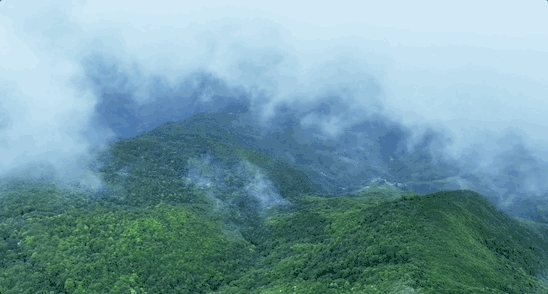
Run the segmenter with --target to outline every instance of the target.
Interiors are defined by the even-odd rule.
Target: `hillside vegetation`
[[[68,186],[53,181],[18,177],[0,180],[0,293],[350,293],[548,293],[548,226],[514,219],[501,212],[481,195],[468,190],[443,192],[422,196],[384,186],[343,197],[321,194],[306,171],[240,144],[236,135],[215,127],[209,128],[196,122],[208,115],[194,117],[194,123],[168,123],[149,133],[130,140],[115,142],[107,151],[100,154],[95,171],[106,183],[105,187]]]

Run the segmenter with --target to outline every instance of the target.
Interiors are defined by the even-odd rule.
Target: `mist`
[[[377,166],[392,181],[411,184],[412,165],[419,163],[437,172],[439,178],[451,178],[450,186],[429,188],[413,179],[415,191],[425,194],[442,188],[471,189],[484,194],[501,207],[526,211],[525,201],[546,200],[548,147],[547,142],[548,45],[548,5],[543,1],[463,1],[457,2],[421,1],[373,2],[356,5],[354,1],[261,4],[249,1],[232,1],[229,6],[217,1],[203,1],[198,4],[177,4],[171,1],[49,1],[25,5],[19,1],[0,1],[0,176],[52,177],[59,181],[99,189],[104,184],[91,167],[96,163],[95,154],[117,139],[134,137],[170,121],[181,121],[201,112],[230,113],[261,128],[266,135],[287,134],[302,142],[330,146],[349,167],[338,172],[358,176],[365,164]],[[340,189],[345,191],[350,182],[339,182]],[[489,181],[479,186],[478,178]]]

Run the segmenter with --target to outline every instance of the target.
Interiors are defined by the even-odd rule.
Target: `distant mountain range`
[[[278,124],[278,128],[262,128],[245,113],[220,113],[210,114],[200,113],[180,123],[182,128],[195,129],[197,133],[209,129],[216,129],[220,132],[235,136],[238,142],[281,160],[305,169],[309,178],[321,187],[320,192],[342,195],[365,189],[374,182],[385,183],[423,195],[440,191],[470,189],[482,194],[510,215],[548,224],[548,197],[532,199],[514,189],[500,188],[495,182],[513,182],[512,178],[496,178],[478,173],[472,174],[459,167],[464,165],[455,161],[437,160],[428,152],[429,136],[425,136],[424,140],[409,153],[400,145],[404,135],[398,129],[374,119],[353,127],[336,141],[320,136],[313,132],[304,130],[297,121],[287,117],[272,121],[272,125]],[[509,193],[514,193],[519,198],[512,198]],[[509,203],[505,206],[499,204],[503,202]]]

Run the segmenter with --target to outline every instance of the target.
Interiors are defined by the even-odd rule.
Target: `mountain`
[[[420,172],[403,183],[393,172],[404,169],[420,171],[416,166],[402,166],[400,162],[410,162],[411,155],[401,154],[390,167],[378,160],[378,166],[364,165],[375,158],[359,160],[351,156],[361,150],[347,150],[345,154],[332,145],[303,140],[300,131],[278,133],[251,128],[239,114],[197,114],[185,121],[167,123],[134,138],[113,142],[108,149],[97,153],[97,161],[89,168],[105,182],[101,187],[70,185],[50,179],[12,177],[0,180],[0,293],[412,293],[548,293],[548,225],[514,218],[503,212],[482,195],[469,190],[443,191],[420,196],[408,183],[419,182]],[[442,182],[458,171],[430,172]]]

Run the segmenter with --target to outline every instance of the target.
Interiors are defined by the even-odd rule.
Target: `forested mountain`
[[[500,210],[484,196],[470,190],[441,191],[422,195],[413,189],[418,178],[411,176],[407,182],[397,182],[392,171],[406,169],[421,172],[416,166],[400,166],[413,155],[402,155],[392,167],[362,166],[349,174],[336,172],[353,164],[327,144],[300,141],[298,133],[266,133],[250,127],[236,113],[196,114],[186,121],[166,123],[137,137],[113,142],[106,150],[100,151],[91,169],[105,183],[99,187],[67,185],[51,179],[15,176],[3,178],[0,183],[0,293],[544,293],[548,293],[548,225],[512,217]],[[357,179],[359,183],[344,191],[338,188]],[[455,171],[448,171],[435,181],[443,182]]]

